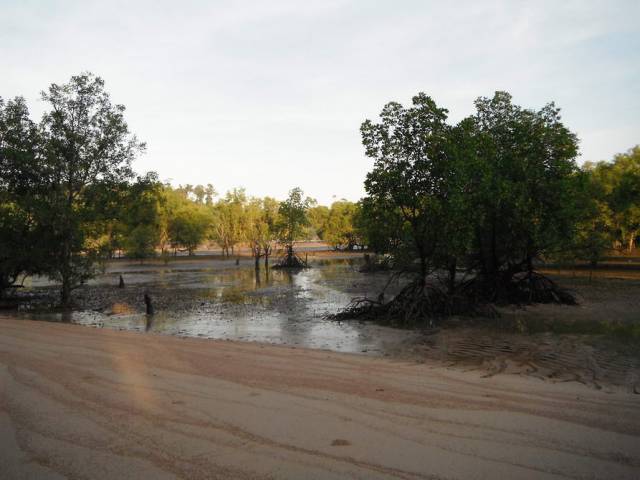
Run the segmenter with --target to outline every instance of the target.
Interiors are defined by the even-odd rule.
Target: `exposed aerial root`
[[[310,267],[307,261],[300,258],[294,253],[289,253],[280,259],[272,268],[275,269],[305,269]]]
[[[489,305],[475,302],[471,297],[459,294],[451,294],[435,284],[425,284],[417,281],[409,284],[400,291],[391,301],[384,303],[364,297],[354,299],[345,309],[327,317],[336,320],[356,319],[365,320],[374,320],[396,326],[432,325],[442,319],[452,315],[485,316],[492,317],[496,315],[495,309]]]
[[[541,274],[534,272],[529,272],[514,280],[514,287],[519,297],[527,303],[553,303],[571,305],[577,305],[577,301],[575,295],[567,289],[561,287],[555,282],[549,278]]]
[[[372,258],[369,254],[365,254],[364,258],[365,262],[363,266],[358,271],[365,273],[370,273],[382,271],[389,271],[393,269],[391,258],[387,256],[381,255],[383,256],[375,255]]]
[[[445,318],[455,315],[463,316],[495,318],[499,315],[493,304],[512,304],[553,303],[571,305],[577,305],[575,296],[544,275],[534,272],[525,272],[513,276],[506,284],[501,284],[477,277],[458,285],[452,293],[438,284],[415,281],[407,285],[393,299],[386,303],[365,297],[354,298],[343,310],[326,318],[340,320],[354,319],[363,320],[371,320],[397,326],[433,325]]]
[[[509,281],[504,282],[489,281],[479,276],[469,281],[465,288],[469,294],[486,301],[498,304],[513,304],[550,303],[570,305],[578,305],[575,295],[546,276],[533,271],[519,273],[512,276]]]

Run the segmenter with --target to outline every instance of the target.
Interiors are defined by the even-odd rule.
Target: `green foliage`
[[[323,239],[331,246],[336,249],[342,249],[352,250],[357,246],[361,245],[362,243],[355,225],[355,220],[359,213],[360,208],[358,204],[344,200],[340,200],[332,204],[322,229],[323,233]]]
[[[304,238],[307,228],[310,224],[308,212],[315,204],[314,200],[304,196],[303,191],[299,188],[295,188],[290,191],[287,199],[282,202],[279,207],[279,217],[276,228],[279,242],[291,250],[296,241]]]
[[[0,296],[2,296],[6,289],[18,282],[20,276],[41,273],[42,269],[41,264],[42,260],[38,255],[42,250],[36,246],[41,246],[37,228],[28,212],[17,203],[6,200],[6,194],[0,202]]]
[[[560,121],[559,111],[552,102],[538,111],[524,109],[511,103],[510,95],[498,91],[493,98],[481,98],[476,101],[477,113],[473,119],[476,127],[478,154],[472,163],[478,166],[477,173],[470,173],[468,189],[475,209],[475,238],[472,254],[481,273],[496,280],[499,275],[509,277],[518,271],[531,270],[533,260],[561,251],[574,234],[576,225],[581,216],[582,206],[578,203],[580,184],[575,158],[577,154],[577,138]]]
[[[362,242],[370,250],[378,254],[393,252],[398,252],[401,245],[409,242],[402,217],[397,210],[386,208],[384,202],[380,202],[370,197],[366,197],[359,202],[360,207],[354,219],[355,227]]]
[[[629,252],[633,251],[637,239],[640,234],[640,145],[632,148],[626,153],[616,155],[612,162],[600,162],[596,164],[585,164],[585,170],[599,189],[598,197],[601,207],[608,219],[606,223],[613,241],[620,246],[626,248]]]
[[[184,185],[179,185],[176,191],[180,193],[183,197],[193,201],[198,204],[203,205],[201,204],[211,205],[213,204],[213,200],[217,195],[216,189],[210,183],[205,186],[201,185],[195,185],[195,186],[188,184]]]
[[[243,240],[245,236],[245,223],[244,212],[247,201],[246,195],[244,189],[234,189],[226,194],[225,198],[221,199],[212,207],[213,223],[213,227],[210,233],[211,238],[219,244],[224,252],[227,256],[234,251],[235,246]]]
[[[611,247],[613,240],[612,229],[613,215],[606,201],[603,186],[593,174],[590,164],[586,164],[579,175],[581,187],[577,193],[578,197],[576,201],[581,207],[581,214],[572,238],[567,239],[566,248],[556,256],[558,260],[565,261],[587,260],[594,268]]]
[[[69,304],[71,289],[82,283],[93,275],[93,261],[99,252],[87,248],[82,219],[86,218],[85,211],[93,206],[86,201],[86,189],[97,183],[116,184],[133,176],[130,165],[136,154],[144,149],[144,145],[131,135],[124,120],[124,106],[112,104],[102,79],[91,74],[84,74],[70,78],[70,82],[62,85],[52,84],[47,91],[42,93],[42,100],[50,104],[51,110],[45,113],[40,126],[43,149],[46,153],[42,161],[40,173],[44,182],[50,186],[43,198],[42,207],[47,210],[50,250],[49,264],[52,276],[62,282],[62,304]]]
[[[497,92],[493,98],[479,98],[476,102],[477,113],[454,126],[447,124],[447,110],[439,107],[431,98],[422,93],[414,97],[410,109],[392,101],[382,109],[379,124],[366,120],[361,128],[366,153],[375,162],[365,181],[367,196],[361,203],[362,215],[355,220],[374,251],[393,253],[397,266],[411,269],[416,258],[419,266],[418,282],[424,283],[426,275],[433,271],[448,271],[449,289],[455,289],[456,271],[461,268],[477,272],[490,286],[492,296],[518,272],[532,271],[532,260],[555,254],[574,233],[583,213],[578,201],[581,185],[575,162],[577,139],[560,121],[559,111],[552,103],[535,112],[515,105],[507,93]]]
[[[447,123],[447,111],[422,92],[413,98],[410,108],[393,102],[383,108],[378,123],[367,120],[361,126],[363,145],[374,164],[365,181],[366,197],[356,204],[343,200],[321,207],[295,187],[286,200],[248,198],[243,189],[234,189],[220,199],[212,185],[162,185],[154,173],[134,179],[130,163],[145,147],[128,130],[122,105],[112,104],[101,78],[84,73],[61,85],[53,84],[41,96],[48,108],[39,123],[32,121],[24,98],[0,100],[0,293],[28,274],[43,274],[62,282],[62,304],[69,304],[71,290],[93,276],[97,260],[123,253],[132,258],[147,258],[161,252],[184,250],[191,254],[208,239],[215,241],[227,256],[245,241],[257,261],[270,256],[276,240],[286,247],[291,260],[295,241],[318,237],[337,249],[366,245],[377,253],[390,253],[396,268],[419,272],[419,283],[431,272],[447,272],[450,290],[456,289],[456,271],[471,272],[486,283],[480,294],[497,299],[500,287],[521,273],[531,272],[536,259],[584,259],[596,264],[611,243],[632,251],[640,233],[640,145],[608,162],[585,165],[581,172],[576,166],[577,138],[562,124],[558,109],[551,103],[538,110],[520,108],[505,91],[475,101],[476,113],[455,125]]]
[[[4,294],[5,290],[16,283],[22,275],[43,273],[42,236],[33,213],[36,206],[32,193],[38,179],[36,164],[38,141],[37,127],[30,119],[26,104],[21,97],[5,102],[0,97],[0,297]]]
[[[408,266],[415,258],[419,259],[420,281],[423,282],[429,270],[435,268],[440,259],[449,257],[451,242],[447,235],[452,225],[459,221],[459,211],[466,201],[462,196],[459,161],[450,148],[452,129],[446,124],[447,110],[439,107],[431,98],[422,93],[413,98],[413,105],[410,109],[393,102],[386,105],[380,114],[381,122],[376,124],[368,120],[362,124],[361,131],[366,154],[374,160],[374,168],[366,175],[365,188],[368,195],[363,202],[363,213],[373,216],[363,223],[376,250],[388,249],[394,254],[397,264]],[[387,239],[371,235],[376,229],[389,234]]]
[[[128,189],[121,218],[122,224],[122,245],[125,253],[128,257],[141,259],[155,256],[157,248],[162,242],[163,229],[165,228],[165,219],[163,215],[166,204],[166,198],[164,188],[153,173],[144,177],[140,177]]]
[[[42,92],[42,99],[49,107],[38,126],[30,120],[23,100],[16,99],[2,115],[5,119],[2,134],[2,175],[6,182],[7,190],[18,197],[29,197],[30,210],[38,220],[40,239],[48,246],[43,251],[40,265],[43,272],[62,283],[61,301],[65,305],[69,304],[71,290],[94,275],[94,262],[102,252],[88,238],[96,235],[97,223],[91,221],[96,204],[91,201],[91,190],[97,185],[117,185],[131,177],[131,161],[144,147],[129,131],[123,117],[124,106],[112,104],[102,79],[91,74],[82,74],[61,85],[52,84],[46,92]]]
[[[309,231],[309,238],[312,239],[317,238],[321,240],[325,240],[325,231],[326,223],[328,219],[330,211],[329,207],[322,205],[317,205],[310,208],[308,212],[309,224],[310,224]]]
[[[195,250],[206,238],[210,230],[212,221],[212,216],[210,210],[202,204],[191,201],[185,196],[178,191],[174,191],[168,190],[168,195],[167,233],[169,244],[174,251],[181,250],[187,251],[189,255],[193,255]]]
[[[169,223],[169,234],[171,245],[174,249],[184,249],[188,251],[189,255],[193,255],[194,251],[205,240],[210,223],[210,217],[207,212],[201,209],[186,208],[186,207],[177,210]]]
[[[279,205],[277,201],[269,197],[262,199],[252,197],[246,206],[244,223],[245,227],[245,238],[250,247],[257,266],[260,258],[264,256],[266,265],[276,239],[276,226],[278,219],[278,211]]]

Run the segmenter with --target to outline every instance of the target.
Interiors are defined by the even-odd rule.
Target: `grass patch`
[[[600,335],[614,338],[618,340],[633,343],[640,343],[640,323],[596,321],[589,320],[568,322],[568,321],[536,319],[520,319],[516,321],[515,329],[520,332],[532,334],[550,332],[558,334]]]

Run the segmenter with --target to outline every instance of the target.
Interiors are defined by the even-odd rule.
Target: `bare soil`
[[[435,365],[313,350],[78,327],[74,325],[0,318],[0,479],[80,479],[253,479],[282,478],[328,479],[347,478],[372,479],[486,479],[507,478],[530,479],[637,479],[640,472],[640,396],[619,392],[605,393],[574,382],[557,384],[511,375],[490,376]]]

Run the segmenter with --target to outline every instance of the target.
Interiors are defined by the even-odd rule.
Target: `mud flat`
[[[0,478],[226,478],[406,478],[599,478],[634,479],[640,477],[640,396],[620,391],[608,393],[576,383],[556,384],[514,375],[485,376],[479,373],[377,357],[286,347],[89,328],[68,324],[19,320],[0,317]]]
[[[406,361],[453,366],[491,376],[503,373],[527,376],[555,383],[576,382],[607,391],[640,392],[640,272],[608,270],[596,272],[554,270],[554,277],[578,296],[579,306],[539,305],[501,308],[501,315],[497,322],[486,319],[451,319],[444,328],[435,330],[418,328],[403,330],[357,321],[338,322],[327,320],[326,313],[335,313],[353,298],[366,295],[374,299],[389,281],[389,273],[364,274],[359,272],[362,255],[325,252],[325,257],[313,256],[313,269],[296,272],[255,270],[251,258],[243,258],[238,266],[234,260],[202,257],[180,257],[166,263],[160,260],[136,261],[119,260],[107,263],[105,273],[74,293],[76,310],[64,313],[26,303],[23,310],[5,313],[19,318],[64,321],[90,326],[171,335],[258,342],[370,355],[389,356]],[[36,279],[27,291],[46,301],[57,302],[57,287]],[[145,315],[143,298],[147,291],[153,298],[156,314],[152,319]],[[401,283],[392,281],[386,299],[402,287]],[[125,278],[126,288],[117,288],[120,275]]]

